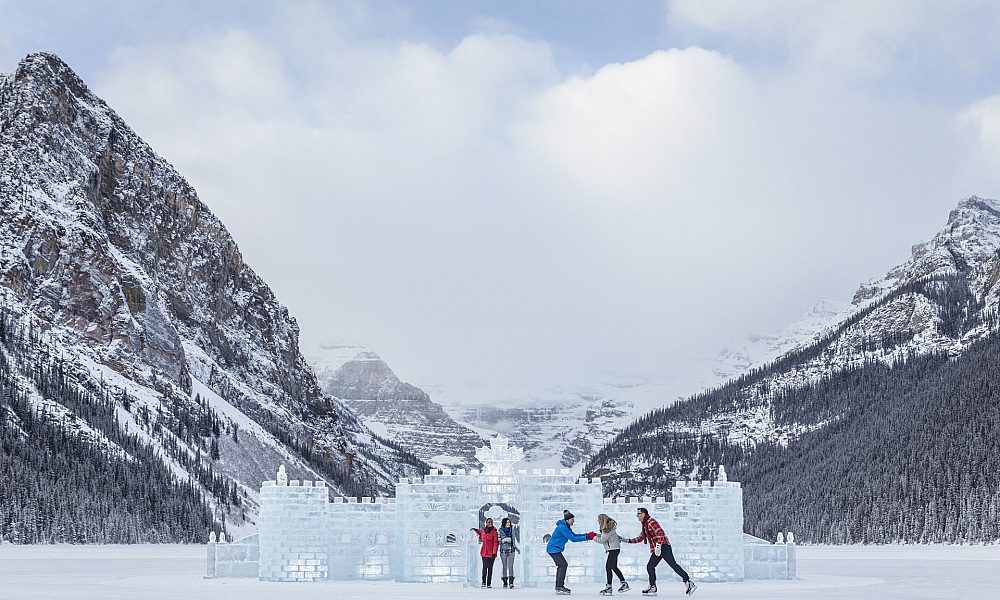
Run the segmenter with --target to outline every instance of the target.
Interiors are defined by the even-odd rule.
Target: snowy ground
[[[482,590],[447,584],[399,584],[388,582],[344,582],[305,584],[279,584],[245,580],[204,580],[205,548],[198,546],[24,546],[0,545],[0,597],[4,600],[140,600],[153,599],[270,600],[278,598],[305,600],[403,598],[449,598],[517,597],[522,600],[556,597],[550,589]],[[935,546],[931,547],[799,547],[799,580],[726,584],[702,584],[695,597],[700,599],[725,598],[755,600],[796,599],[818,600],[848,598],[1000,599],[1000,546],[972,547]],[[660,597],[684,598],[681,584],[662,581]],[[599,586],[575,584],[573,596],[596,597]],[[625,597],[640,599],[639,586]]]

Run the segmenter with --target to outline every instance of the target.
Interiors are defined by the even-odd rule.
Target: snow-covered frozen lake
[[[204,580],[205,552],[204,546],[17,546],[0,544],[0,597],[4,600],[140,600],[151,599],[272,600],[279,597],[305,600],[403,598],[472,598],[516,596],[522,600],[555,597],[551,589],[471,589],[452,584],[400,584],[389,582],[338,582],[306,584],[265,583],[254,580]],[[756,581],[733,584],[702,584],[695,598],[734,598],[751,600],[868,598],[1000,599],[1000,546],[974,546],[798,547],[798,581]],[[684,597],[682,585],[667,581],[663,566],[659,597]],[[600,585],[576,585],[572,596],[596,597]],[[625,597],[641,598],[639,581]]]

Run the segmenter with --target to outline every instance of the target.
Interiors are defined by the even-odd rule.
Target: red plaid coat
[[[638,537],[628,539],[627,542],[632,543],[647,542],[650,548],[650,552],[654,551],[656,544],[669,545],[669,541],[664,531],[657,521],[648,515],[642,523],[642,531]]]

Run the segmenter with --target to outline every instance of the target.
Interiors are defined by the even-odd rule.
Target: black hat
[[[568,510],[564,510],[563,516],[564,520],[569,520],[575,518],[573,514]]]

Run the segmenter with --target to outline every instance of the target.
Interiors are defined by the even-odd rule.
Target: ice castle
[[[289,481],[282,465],[275,480],[262,482],[258,534],[229,544],[215,541],[213,532],[208,548],[208,577],[255,577],[268,581],[314,581],[349,579],[394,580],[404,582],[464,582],[478,587],[480,563],[478,538],[469,529],[483,527],[486,518],[511,518],[520,553],[515,556],[515,575],[522,586],[552,585],[555,567],[545,551],[544,535],[551,533],[564,508],[576,514],[574,529],[579,533],[597,529],[597,515],[603,512],[616,519],[621,536],[637,536],[640,530],[635,509],[642,505],[664,526],[679,563],[699,582],[795,578],[795,557],[793,540],[774,544],[744,534],[741,484],[729,481],[721,465],[716,482],[677,482],[670,503],[664,497],[603,498],[600,478],[578,479],[568,469],[513,470],[525,454],[500,435],[475,453],[483,470],[434,471],[420,478],[400,478],[394,498],[335,498],[331,503],[325,481]],[[604,553],[599,543],[587,542],[568,544],[565,554],[570,563],[567,582],[601,582],[604,577]],[[627,577],[643,581],[649,546],[624,544],[619,564]],[[674,576],[665,567],[661,576]]]

